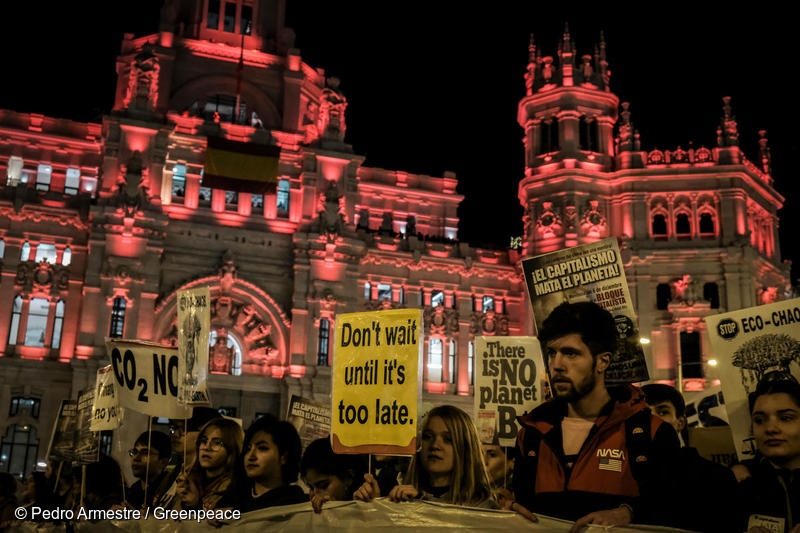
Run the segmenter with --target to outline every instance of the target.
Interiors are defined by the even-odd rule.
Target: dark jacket
[[[142,509],[144,506],[144,484],[143,480],[138,480],[128,488],[125,496],[129,505],[135,509]],[[166,476],[166,471],[163,471],[159,476],[149,479],[148,486],[147,497],[151,505],[155,498],[158,488]]]
[[[794,525],[800,524],[800,469],[791,470],[775,468],[770,462],[763,458],[749,466],[751,476],[739,483],[739,492],[742,511],[739,530],[745,531],[751,516],[756,515],[785,519],[784,530],[788,532]]]
[[[737,484],[735,476],[729,468],[701,457],[695,448],[685,447],[680,450],[678,469],[675,474],[680,484],[680,504],[675,510],[680,516],[675,525],[684,529],[706,533],[726,533],[740,531],[736,514],[730,511],[737,497]]]
[[[676,500],[674,467],[680,447],[680,442],[673,427],[651,414],[640,389],[631,385],[608,390],[612,399],[600,412],[571,469],[567,465],[563,448],[561,423],[567,412],[567,403],[558,399],[546,402],[518,420],[522,428],[518,434],[518,457],[515,463],[514,490],[516,500],[531,511],[568,520],[576,520],[592,512],[617,508],[623,504],[631,505],[635,522],[670,525],[675,523],[665,512],[674,510],[666,500]]]
[[[296,485],[284,485],[268,491],[257,497],[252,496],[252,483],[245,483],[247,490],[230,491],[224,495],[217,506],[219,508],[234,508],[239,510],[243,513],[265,508],[270,507],[289,505],[300,503],[309,502],[309,497]]]

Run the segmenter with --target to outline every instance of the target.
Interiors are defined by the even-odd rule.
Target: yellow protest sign
[[[423,328],[421,309],[402,309],[337,315],[334,336],[334,361],[332,389],[331,438],[335,453],[414,454],[416,447],[418,404],[420,398],[421,364]]]

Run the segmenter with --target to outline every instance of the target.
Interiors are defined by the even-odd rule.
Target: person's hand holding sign
[[[370,474],[368,473],[364,475],[365,483],[353,493],[353,499],[368,502],[380,496],[380,488],[376,479]]]

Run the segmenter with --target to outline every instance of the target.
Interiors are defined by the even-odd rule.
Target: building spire
[[[534,39],[534,34],[531,32],[528,50],[529,59],[526,72],[524,77],[525,77],[526,94],[529,96],[533,94],[533,86],[535,79],[536,71],[538,62],[537,51]]]
[[[739,142],[738,128],[735,116],[733,115],[731,105],[730,106],[731,99],[730,95],[723,97],[723,114],[718,132],[718,145],[721,147],[725,147],[738,146]]]
[[[763,172],[768,175],[771,175],[771,155],[770,150],[768,145],[767,132],[766,130],[760,130],[758,133],[760,137],[759,142],[760,154],[760,158]]]
[[[619,152],[629,151],[633,151],[634,147],[634,129],[631,121],[630,102],[624,102],[621,104],[622,110],[620,113],[621,120],[620,120],[618,140],[619,148]]]

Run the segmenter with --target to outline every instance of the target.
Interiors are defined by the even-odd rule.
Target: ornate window
[[[126,301],[124,297],[116,297],[113,301],[109,337],[116,338],[122,338],[124,331],[124,325],[126,306]]]
[[[30,425],[10,424],[0,444],[0,471],[5,471],[20,477],[24,477],[34,470],[36,462],[39,441],[36,428]]]
[[[436,307],[440,305],[444,305],[445,301],[445,296],[443,291],[439,290],[436,290],[431,292],[431,307]]]
[[[37,398],[23,397],[14,397],[11,401],[9,411],[9,417],[20,416],[25,416],[38,419],[40,412],[41,400]]]
[[[50,187],[52,171],[52,166],[45,164],[39,164],[37,170],[36,185],[36,189],[42,191],[48,191]]]
[[[69,266],[71,263],[71,257],[72,253],[70,247],[66,247],[62,255],[62,259],[61,264],[64,266]]]
[[[242,348],[238,340],[228,331],[225,332],[225,344],[218,343],[218,330],[212,329],[209,334],[209,368],[211,372],[235,375],[241,375],[241,369],[243,353]]]
[[[579,123],[579,141],[581,149],[586,151],[599,152],[598,137],[598,125],[597,120],[591,117],[581,116]]]
[[[280,179],[278,183],[277,191],[276,206],[279,216],[287,216],[289,211],[290,184],[288,179]]]
[[[73,195],[77,195],[80,184],[80,169],[76,168],[69,168],[66,170],[65,187],[64,194]]]
[[[20,261],[28,261],[30,257],[30,244],[26,241],[22,244],[21,250]]]
[[[392,300],[392,288],[390,284],[386,284],[380,283],[382,284],[378,284],[378,301],[381,301],[385,299]]]
[[[666,218],[665,214],[659,213],[653,214],[651,229],[653,237],[668,237],[668,232]]]
[[[443,351],[442,340],[435,337],[429,338],[428,355],[428,382],[442,382],[442,373]]]
[[[48,300],[44,298],[34,298],[30,300],[28,318],[26,326],[24,346],[45,347],[45,336],[50,304]]]
[[[172,195],[173,201],[184,198],[186,191],[186,164],[174,164],[172,179]]]
[[[22,158],[17,156],[10,156],[8,162],[6,184],[9,186],[17,186],[19,183],[24,182],[23,177],[23,169],[24,163]]]
[[[495,310],[495,304],[493,296],[482,296],[482,312],[485,313],[489,310]]]
[[[55,245],[51,244],[44,243],[40,243],[36,248],[35,262],[38,263],[42,261],[46,261],[51,264],[57,264],[57,251]]]
[[[328,366],[329,338],[330,340],[330,321],[326,318],[321,318],[319,326],[318,347],[318,355],[317,366]]]
[[[51,346],[55,349],[59,348],[61,339],[64,316],[65,304],[63,300],[59,300],[56,305]]]
[[[717,309],[720,307],[719,292],[719,288],[716,282],[709,282],[704,284],[703,289],[703,299],[709,302],[712,309]]]
[[[11,321],[10,326],[8,344],[12,345],[16,345],[18,335],[20,318],[22,309],[23,301],[23,296],[17,295],[13,302]]]
[[[657,309],[662,310],[668,309],[669,304],[672,298],[671,288],[669,284],[665,283],[661,283],[657,285],[656,296],[656,301]]]
[[[695,331],[691,332],[683,331],[680,334],[680,343],[682,375],[684,379],[691,378],[703,378],[702,357],[699,332]]]
[[[448,368],[448,373],[449,383],[452,384],[456,383],[457,367],[456,365],[457,359],[456,341],[450,338],[449,343]]]
[[[692,235],[691,226],[691,215],[686,212],[678,212],[675,216],[675,232],[676,236],[681,237],[688,237]]]

